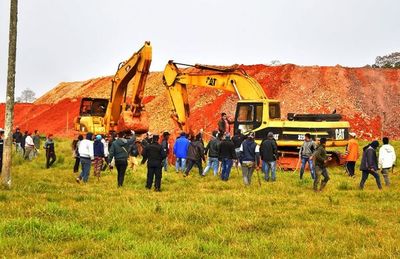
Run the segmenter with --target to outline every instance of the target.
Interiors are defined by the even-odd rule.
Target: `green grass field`
[[[0,256],[5,258],[22,257],[53,258],[57,257],[122,258],[145,257],[186,257],[193,258],[206,257],[229,258],[250,257],[307,258],[344,257],[367,258],[400,258],[400,186],[399,173],[391,176],[392,187],[379,191],[372,176],[368,181],[364,191],[358,191],[360,172],[354,180],[345,176],[343,168],[330,169],[331,179],[323,193],[313,193],[309,172],[302,182],[291,172],[278,172],[277,183],[262,182],[262,188],[258,186],[256,174],[251,187],[245,188],[237,171],[233,169],[230,181],[223,182],[212,176],[211,172],[204,178],[199,177],[196,170],[186,179],[172,171],[163,175],[162,193],[144,190],[145,170],[142,166],[136,173],[128,172],[124,188],[116,188],[116,172],[106,172],[98,183],[92,176],[87,185],[77,184],[71,168],[73,162],[68,141],[57,140],[58,161],[52,169],[45,170],[43,153],[36,161],[26,162],[17,157],[14,161],[13,172],[13,189],[0,191]],[[396,149],[399,154],[400,143],[396,142]]]

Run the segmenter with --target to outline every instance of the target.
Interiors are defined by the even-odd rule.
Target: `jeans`
[[[208,157],[208,160],[207,165],[203,172],[203,175],[206,175],[210,168],[213,168],[214,176],[216,176],[218,175],[219,163],[218,158],[214,157]]]
[[[115,164],[117,171],[117,181],[118,187],[122,187],[122,186],[124,182],[125,173],[128,165],[127,160],[115,160]]]
[[[254,169],[254,162],[250,162],[244,161],[241,163],[242,173],[243,181],[245,185],[250,185],[251,183],[252,173],[253,175]]]
[[[175,164],[176,169],[176,173],[177,172],[181,171],[184,172],[186,168],[186,158],[177,158],[176,161],[176,166]]]
[[[223,160],[222,158],[221,169],[221,179],[225,181],[227,181],[229,178],[230,172],[233,164],[233,160],[231,159],[224,158]]]
[[[185,171],[185,173],[187,176],[194,165],[196,165],[197,166],[199,170],[199,174],[202,175],[203,170],[202,166],[202,162],[201,158],[200,160],[194,160],[188,159],[187,162],[187,167]]]
[[[54,152],[47,152],[46,155],[46,168],[49,168],[56,160],[56,156]]]
[[[165,172],[169,171],[168,170],[168,158],[166,158],[162,161],[162,165]]]
[[[148,165],[147,170],[147,176],[146,187],[147,189],[151,189],[153,183],[154,177],[155,179],[155,184],[154,182],[155,189],[156,191],[160,191],[161,187],[162,171],[162,167],[149,167]]]
[[[381,172],[383,176],[385,183],[386,186],[390,186],[389,174],[390,168],[383,168]]]
[[[265,176],[265,180],[268,181],[269,181],[270,177],[270,170],[271,172],[271,177],[272,181],[275,181],[276,179],[276,161],[269,161],[271,162],[262,161],[262,171],[264,172]]]
[[[300,179],[304,178],[303,177],[304,172],[307,162],[309,163],[309,167],[312,180],[313,179],[315,179],[315,169],[313,164],[313,160],[309,159],[309,157],[306,157],[302,156],[301,159],[302,162],[300,172]]]
[[[354,176],[355,174],[355,166],[356,162],[354,161],[347,161],[345,167],[346,165],[346,170],[349,176]]]
[[[382,189],[382,187],[379,175],[377,172],[368,170],[363,170],[362,172],[362,176],[360,184],[360,189],[363,189],[366,181],[368,178],[369,174],[372,174],[375,178],[377,185],[379,189]]]
[[[321,192],[323,190],[327,183],[330,179],[328,172],[326,168],[327,167],[322,167],[316,166],[315,174],[316,172],[316,174],[313,185],[314,190],[316,191],[318,190],[318,186],[321,179],[321,174],[324,178],[322,180],[320,187]]]
[[[80,160],[82,168],[81,174],[80,174],[79,178],[83,180],[83,182],[87,182],[89,177],[91,166],[91,162],[90,158],[83,158],[83,156]]]

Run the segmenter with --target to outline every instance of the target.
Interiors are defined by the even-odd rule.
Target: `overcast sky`
[[[16,97],[24,89],[29,88],[35,91],[38,97],[62,81],[78,81],[115,73],[118,63],[128,58],[143,45],[144,41],[150,40],[153,47],[152,71],[161,71],[169,59],[187,63],[197,63],[221,65],[242,64],[267,64],[272,60],[303,65],[328,65],[361,66],[374,63],[375,57],[400,50],[400,21],[399,17],[400,1],[396,0],[250,0],[198,0],[194,1],[174,0],[148,0],[142,1],[120,0],[19,0],[19,12],[17,54]],[[9,13],[9,0],[0,0],[0,102],[4,102],[6,90]]]

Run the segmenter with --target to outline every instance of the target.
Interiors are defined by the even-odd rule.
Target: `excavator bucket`
[[[140,114],[140,116],[133,116],[133,115],[131,111],[124,111],[123,113],[122,111],[120,118],[118,122],[117,130],[118,132],[123,131],[133,130],[138,134],[142,134],[148,132],[149,128],[149,122],[147,112],[143,111]]]

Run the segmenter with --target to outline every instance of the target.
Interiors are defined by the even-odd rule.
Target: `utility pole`
[[[16,54],[17,32],[18,8],[18,0],[10,0],[10,12],[9,35],[8,65],[7,87],[6,94],[6,102],[5,125],[5,136],[3,158],[3,164],[1,178],[2,185],[7,188],[11,188],[11,176],[12,154],[12,133],[14,113],[15,82],[16,64]]]

